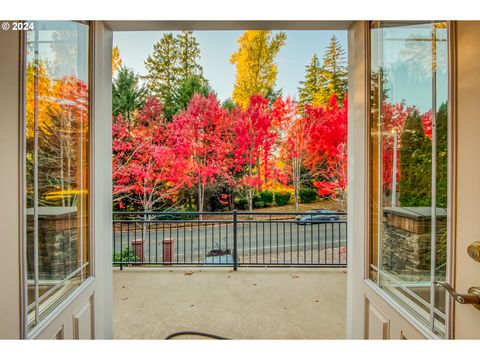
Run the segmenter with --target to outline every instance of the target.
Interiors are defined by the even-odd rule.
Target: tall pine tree
[[[171,120],[174,114],[178,112],[181,107],[176,102],[179,96],[178,92],[183,83],[188,79],[196,79],[200,81],[203,86],[208,86],[207,82],[203,77],[203,68],[198,62],[200,58],[200,49],[199,44],[194,36],[192,31],[183,31],[175,36],[171,33],[165,34],[158,43],[154,45],[153,53],[146,59],[145,64],[148,74],[145,78],[149,92],[160,99],[164,106],[164,115],[167,120]]]
[[[194,35],[192,31],[183,31],[176,37],[178,44],[179,55],[178,66],[178,74],[181,79],[191,78],[195,78],[203,80],[203,68],[198,62],[200,58],[200,49],[199,44]]]
[[[314,54],[310,62],[306,67],[305,80],[300,82],[299,93],[299,104],[302,110],[307,103],[313,106],[326,105],[333,94],[336,94],[338,101],[342,102],[346,94],[348,82],[347,75],[346,59],[345,52],[337,38],[333,35],[323,57],[321,65],[316,53]]]
[[[339,101],[343,101],[347,91],[348,80],[347,75],[346,54],[340,43],[333,34],[330,43],[324,55],[322,69],[323,77],[325,80],[326,86],[325,90],[320,99],[322,103],[326,103],[330,99],[333,94],[336,94]]]
[[[123,118],[127,120],[129,124],[134,120],[134,113],[142,107],[145,101],[146,91],[144,87],[139,85],[139,77],[133,70],[121,65],[117,74],[113,81],[112,88],[112,108],[113,114],[116,118],[120,114],[122,114]]]
[[[148,75],[143,78],[146,80],[146,85],[151,95],[153,95],[159,98],[164,105],[173,98],[174,93],[178,80],[178,73],[179,53],[178,42],[172,33],[167,33],[154,45],[152,54],[148,56],[145,61],[145,65],[148,72]]]
[[[323,93],[324,93],[326,85],[325,80],[323,76],[322,69],[318,56],[314,54],[310,62],[306,67],[305,81],[300,82],[301,86],[298,88],[299,94],[299,106],[302,110],[304,108],[305,104],[318,105],[318,100],[324,97]]]
[[[232,98],[236,104],[247,109],[251,96],[256,95],[269,96],[271,97],[276,95],[275,86],[278,70],[274,59],[286,41],[286,34],[282,32],[272,35],[271,31],[263,30],[250,30],[244,32],[238,40],[239,47],[237,51],[231,55],[230,63],[236,65],[236,78]]]

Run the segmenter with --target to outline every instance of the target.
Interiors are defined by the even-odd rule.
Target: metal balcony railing
[[[215,266],[225,266],[232,267],[236,270],[238,266],[318,267],[347,267],[347,222],[345,213],[323,211],[299,213],[295,212],[233,212],[113,212],[113,266],[150,265]]]

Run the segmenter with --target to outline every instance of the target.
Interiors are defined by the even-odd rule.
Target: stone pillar
[[[133,254],[137,259],[138,262],[143,262],[144,260],[144,244],[143,239],[136,239],[132,241]]]
[[[396,207],[392,208],[384,208],[383,247],[383,269],[398,275],[413,276],[430,273],[431,228],[431,209],[428,207],[407,207],[403,208]],[[435,235],[437,252],[437,263],[439,260],[438,255],[443,251],[442,247],[446,248],[446,244],[442,244],[446,239],[445,234],[447,227],[447,217],[446,210],[438,208],[436,215],[437,226]]]
[[[162,241],[162,246],[163,262],[165,263],[169,263],[173,262],[174,252],[174,238],[164,238]]]

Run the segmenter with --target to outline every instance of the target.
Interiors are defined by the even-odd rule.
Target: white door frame
[[[112,235],[111,220],[112,216],[111,199],[112,193],[111,168],[111,65],[112,31],[102,22],[92,21],[90,42],[93,55],[90,60],[90,85],[93,89],[90,100],[92,112],[91,116],[90,175],[90,199],[92,203],[90,207],[91,261],[91,276],[72,293],[28,334],[25,325],[25,276],[24,272],[26,247],[25,243],[23,213],[24,195],[20,185],[24,184],[22,166],[24,131],[22,131],[24,102],[24,95],[18,96],[24,91],[22,65],[21,57],[25,55],[21,50],[23,43],[20,37],[20,32],[1,32],[10,39],[0,38],[7,54],[12,55],[5,59],[5,66],[0,67],[9,75],[9,80],[14,81],[15,87],[2,86],[8,93],[0,98],[6,100],[5,109],[13,109],[2,121],[2,135],[4,129],[15,130],[15,137],[11,132],[5,133],[7,141],[1,143],[8,145],[17,144],[1,152],[0,157],[8,161],[8,170],[4,173],[10,175],[10,179],[16,182],[17,192],[12,185],[2,186],[4,198],[16,197],[6,202],[12,204],[4,218],[15,216],[17,221],[6,221],[6,230],[18,235],[8,237],[16,242],[17,246],[9,245],[5,248],[16,252],[16,256],[2,251],[9,259],[3,262],[3,255],[0,267],[4,275],[3,282],[16,281],[15,287],[9,286],[11,296],[1,297],[9,301],[8,306],[1,302],[5,313],[0,328],[1,338],[78,338],[84,335],[98,339],[111,339],[113,335],[113,319],[111,241]],[[91,329],[84,334],[80,334],[79,321],[85,321]],[[17,149],[17,156],[12,156],[12,149]],[[12,320],[17,326],[8,325]],[[9,98],[15,95],[15,101]],[[13,276],[17,270],[19,276]]]
[[[347,272],[347,339],[363,339],[363,330],[360,324],[365,324],[365,314],[363,302],[355,294],[363,294],[362,284],[365,280],[367,256],[364,244],[367,237],[367,226],[369,203],[367,187],[368,165],[368,108],[367,57],[367,46],[369,27],[368,21],[357,21],[349,28],[348,47],[348,86],[349,92],[348,107],[348,170],[347,243],[348,255]]]

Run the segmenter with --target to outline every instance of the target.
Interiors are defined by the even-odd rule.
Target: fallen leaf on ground
[[[193,271],[187,271],[189,272],[185,272],[184,275],[192,275],[193,273]]]

